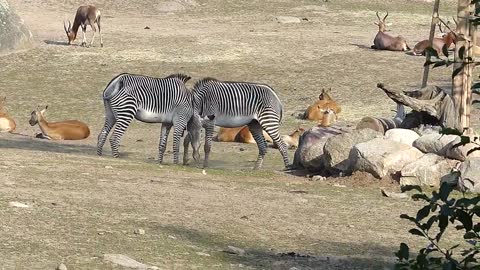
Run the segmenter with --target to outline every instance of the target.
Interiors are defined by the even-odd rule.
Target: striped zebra
[[[195,160],[199,160],[200,134],[201,124],[199,118],[194,116],[192,102],[192,92],[186,88],[185,84],[191,77],[181,74],[176,74],[163,78],[155,78],[146,76],[123,73],[112,79],[103,92],[103,98],[105,109],[105,124],[98,137],[97,154],[102,156],[102,149],[107,137],[114,125],[115,127],[113,133],[110,137],[110,141],[113,157],[119,157],[119,144],[122,137],[133,118],[146,123],[162,123],[159,147],[159,162],[163,163],[163,157],[166,147],[168,135],[172,126],[174,127],[173,147],[174,157],[174,163],[178,164],[179,143],[185,129],[187,128],[189,140],[184,140],[185,153],[183,161],[185,165],[188,161],[188,148],[185,144],[191,143],[193,148],[193,156]]]
[[[282,140],[279,135],[279,127],[282,116],[282,105],[277,95],[269,85],[253,83],[220,81],[212,78],[204,78],[196,83],[193,89],[193,93],[195,113],[200,115],[201,118],[208,117],[202,122],[205,129],[205,143],[204,147],[205,153],[204,167],[207,167],[210,153],[214,127],[215,125],[230,128],[248,125],[251,132],[258,146],[259,154],[254,169],[258,169],[262,166],[264,157],[267,151],[267,144],[262,133],[262,128],[271,137],[282,155],[285,166],[289,168],[289,163],[286,144]]]

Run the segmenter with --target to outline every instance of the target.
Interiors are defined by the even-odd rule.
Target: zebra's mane
[[[200,88],[207,83],[213,81],[218,81],[217,79],[209,77],[205,77],[207,78],[204,78],[198,81],[194,84],[193,90],[199,89]]]
[[[168,78],[177,78],[179,79],[185,83],[189,80],[191,79],[191,77],[187,75],[179,73],[177,74],[173,74],[169,76],[165,77]]]

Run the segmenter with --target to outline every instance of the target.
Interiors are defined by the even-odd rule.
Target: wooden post
[[[433,37],[434,39],[436,25],[438,22],[438,12],[439,8],[440,0],[435,0],[432,16],[430,33],[429,36],[429,46],[432,47]],[[422,86],[422,88],[427,86],[427,84],[430,67],[429,65],[424,67],[422,83],[421,88]],[[430,54],[426,50],[426,61],[429,62],[431,58]]]
[[[456,115],[456,124],[454,128],[463,131],[469,128],[469,109],[471,101],[471,73],[473,70],[472,64],[464,65],[465,59],[471,52],[473,56],[473,49],[470,45],[470,31],[468,19],[470,7],[470,0],[458,0],[458,10],[457,15],[458,19],[458,23],[456,31],[457,33],[457,39],[455,49],[455,56],[454,54],[455,63],[453,66],[453,71],[457,74],[453,77],[452,86],[452,94]],[[462,58],[459,54],[463,46],[464,54]]]

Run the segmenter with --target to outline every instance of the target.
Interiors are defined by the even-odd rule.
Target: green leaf
[[[405,219],[407,219],[413,222],[417,221],[415,220],[416,219],[405,214],[401,214],[400,217],[400,218]]]
[[[465,145],[469,143],[470,143],[470,137],[466,136],[460,136],[461,139],[460,142],[452,146],[452,148],[454,148]]]
[[[434,223],[438,221],[438,216],[433,216],[431,217],[430,217],[426,224],[425,230],[427,230],[428,231],[431,227],[433,224]]]
[[[430,199],[426,194],[422,193],[416,193],[418,194],[414,194],[410,197],[414,200],[423,200],[429,202],[430,200]]]
[[[463,239],[472,239],[477,238],[477,234],[474,232],[470,232],[472,231],[465,233],[463,237],[465,238]]]
[[[427,53],[431,56],[433,56],[437,58],[440,58],[437,51],[433,48],[430,46],[426,48],[425,51]]]
[[[416,221],[420,221],[429,215],[430,211],[430,205],[427,205],[423,207],[417,212],[416,219]]]
[[[415,228],[413,228],[409,230],[409,234],[410,232],[411,234],[420,236],[425,237],[425,235],[419,230]]]
[[[478,82],[473,84],[471,89],[479,89],[480,87],[480,83]]]
[[[440,229],[441,233],[443,233],[443,231],[447,228],[448,224],[448,217],[443,215],[440,215],[439,218],[439,223],[438,225]]]
[[[451,261],[447,262],[447,263],[443,265],[442,270],[453,270],[457,269],[456,264],[454,262]]]
[[[402,192],[408,192],[406,191],[416,190],[420,192],[421,194],[422,190],[421,187],[417,185],[407,185],[409,186],[404,186],[401,188]]]
[[[480,147],[476,147],[472,149],[471,148],[468,152],[467,150],[467,156],[474,152],[475,151],[476,151],[480,150]]]
[[[409,258],[409,248],[407,244],[403,243],[401,243],[400,246],[399,251],[395,252],[395,254],[399,260],[408,260]]]
[[[439,61],[435,62],[435,63],[432,68],[434,68],[446,65],[447,63],[448,62],[441,60],[443,61]]]
[[[449,55],[448,48],[447,44],[444,44],[442,47],[442,53],[448,58]]]
[[[465,65],[463,63],[462,66],[454,70],[453,70],[452,74],[452,78],[456,77],[460,72],[462,72]]]
[[[466,50],[465,46],[464,46],[460,47],[460,48],[458,52],[458,55],[461,60],[462,60],[464,59],[465,51]]]
[[[445,202],[447,201],[448,197],[450,194],[452,190],[452,188],[447,182],[443,182],[441,185],[440,190],[440,194],[439,192],[440,198],[441,200]]]
[[[455,213],[457,218],[463,225],[466,231],[468,231],[472,230],[473,225],[472,218],[469,214],[464,211],[460,209],[457,209]]]
[[[462,132],[456,129],[452,128],[443,128],[440,132],[440,134],[447,135],[456,135],[461,136],[462,134]]]

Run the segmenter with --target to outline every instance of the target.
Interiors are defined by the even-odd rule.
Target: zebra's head
[[[202,126],[199,115],[194,114],[188,123],[187,126],[188,135],[190,139],[190,143],[194,152],[192,154],[195,161],[198,162],[200,161],[200,156],[199,151],[201,143],[200,141],[201,139],[201,130]]]

